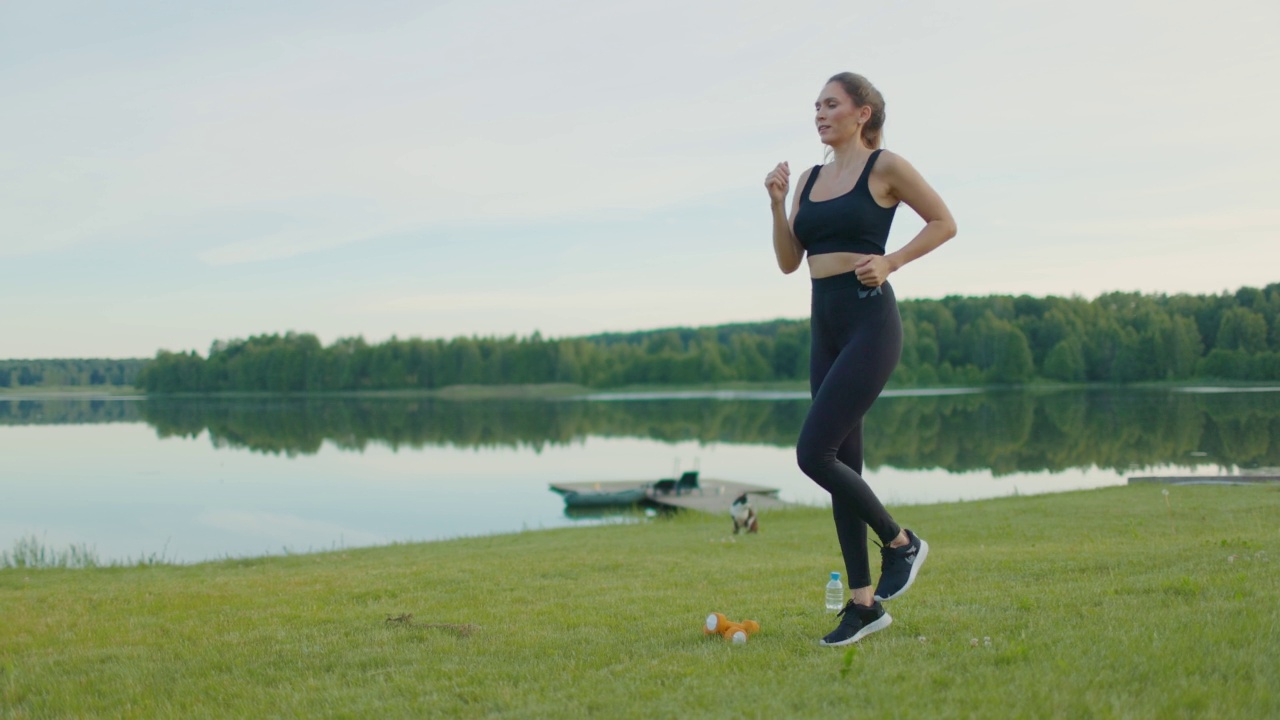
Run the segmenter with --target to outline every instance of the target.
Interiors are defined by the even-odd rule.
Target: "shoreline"
[[[274,398],[322,399],[343,398],[474,400],[509,399],[592,401],[666,399],[808,399],[809,393],[807,381],[756,383],[743,382],[682,385],[633,385],[610,388],[592,388],[575,384],[459,385],[436,389],[359,390],[304,392],[244,391],[149,393],[133,387],[113,386],[108,388],[75,386],[51,387],[0,388],[0,400],[49,399],[209,399]],[[1190,379],[1175,381],[1146,381],[1131,383],[1061,383],[1037,382],[1015,385],[888,387],[882,397],[937,396],[989,392],[1043,392],[1117,390],[1164,390],[1193,393],[1280,392],[1280,383],[1273,381],[1220,381],[1209,379]]]
[[[193,568],[228,563],[264,562],[281,559],[315,557],[333,553],[390,551],[399,548],[494,541],[521,536],[536,536],[565,531],[584,531],[608,527],[622,527],[666,521],[679,517],[693,518],[690,522],[724,519],[720,514],[686,510],[650,516],[642,506],[632,506],[611,515],[559,526],[512,529],[420,539],[405,539],[365,545],[345,545],[300,549],[282,547],[280,552],[221,556],[187,561],[165,557],[164,552],[121,559],[98,560],[95,547],[86,543],[72,544],[64,548],[48,547],[33,534],[19,537],[12,548],[0,547],[0,558],[13,557],[16,549],[25,543],[33,543],[46,556],[90,558],[92,564],[70,567],[17,567],[0,563],[0,573],[10,570],[50,570],[55,569],[94,570],[145,567]],[[1269,480],[1257,482],[1178,483],[1171,478],[1157,477],[1148,482],[1116,484],[1093,487],[1058,489],[1031,493],[1015,491],[1005,495],[911,503],[885,503],[894,512],[962,512],[965,507],[976,504],[1028,500],[1068,503],[1075,496],[1103,493],[1123,488],[1144,489],[1202,486],[1231,488],[1242,487],[1271,487],[1280,491],[1280,482]],[[831,506],[827,503],[788,502],[783,506],[758,511],[762,520],[786,514],[819,513],[824,519],[829,517]],[[1205,479],[1219,480],[1249,477],[1245,475],[1223,476],[1206,474]]]
[[[71,567],[17,567],[0,564],[0,573],[19,570],[113,570],[147,567],[191,568],[228,563],[264,562],[287,558],[304,558],[334,553],[386,551],[413,546],[432,546],[494,540],[567,531],[582,531],[608,527],[619,527],[669,519],[680,516],[690,516],[703,520],[710,518],[721,519],[718,514],[684,510],[662,515],[648,516],[640,506],[633,506],[617,514],[561,526],[526,528],[422,539],[395,540],[375,544],[296,549],[284,547],[278,552],[224,556],[187,561],[165,558],[163,552],[117,560],[101,560],[96,557],[96,545],[81,543],[60,548],[47,546],[32,533],[15,540],[15,547],[33,540],[41,553],[54,557],[89,557],[93,564]],[[1036,498],[1094,492],[1123,486],[1103,486],[1091,488],[1078,488],[1037,493],[1012,493],[1004,496],[948,500],[919,503],[890,503],[886,506],[893,509],[943,508],[986,502],[1023,498]],[[825,518],[830,512],[830,505],[789,502],[783,506],[759,511],[762,520],[779,514],[818,512]],[[14,548],[0,547],[0,557],[13,556]]]

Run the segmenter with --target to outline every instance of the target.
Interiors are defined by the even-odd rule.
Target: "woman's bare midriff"
[[[854,271],[856,264],[868,255],[867,254],[843,252],[807,256],[811,277],[815,279],[829,277]]]

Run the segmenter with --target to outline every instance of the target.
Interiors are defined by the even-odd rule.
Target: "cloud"
[[[369,218],[365,212],[340,212],[331,208],[317,212],[295,211],[275,212],[265,216],[236,217],[235,213],[221,217],[210,217],[205,220],[222,229],[221,236],[243,238],[213,246],[196,254],[200,262],[215,266],[222,266],[289,258],[352,243],[396,234],[400,229],[377,219]]]
[[[74,74],[59,71],[53,61],[32,66],[52,76],[42,84],[14,72],[4,129],[27,140],[8,154],[11,172],[0,178],[1,237],[40,237],[43,250],[145,232],[157,212],[182,215],[241,205],[287,202],[313,196],[358,198],[377,203],[401,224],[566,217],[601,207],[652,208],[687,197],[737,174],[713,158],[663,150],[673,142],[718,145],[744,128],[743,117],[715,127],[692,115],[684,129],[671,130],[671,118],[688,113],[689,80],[672,74],[671,58],[638,72],[629,64],[605,71],[584,59],[616,53],[623,36],[599,32],[625,16],[636,30],[672,32],[637,9],[607,10],[578,3],[568,23],[581,31],[567,47],[552,43],[526,30],[542,13],[511,8],[490,18],[476,13],[444,13],[454,32],[440,32],[437,12],[361,34],[303,22],[285,36],[254,31],[241,38],[239,25],[225,22],[186,48],[139,36],[139,47],[98,49],[106,57]],[[713,83],[698,82],[705,100],[725,101]],[[154,62],[144,64],[121,59],[150,53]],[[662,54],[643,42],[634,49],[648,55]],[[474,38],[487,38],[480,52]]]
[[[575,311],[590,308],[595,311],[624,310],[633,311],[640,305],[652,305],[688,307],[702,307],[723,299],[724,291],[717,288],[663,288],[661,301],[656,303],[651,300],[640,302],[634,290],[560,290],[541,288],[525,293],[497,291],[482,289],[472,292],[421,293],[378,300],[365,305],[362,310],[372,313],[460,313],[484,311],[517,311],[521,313]]]
[[[1091,220],[1064,221],[1057,229],[1060,233],[1071,235],[1122,237],[1136,237],[1157,242],[1171,233],[1179,235],[1191,234],[1202,238],[1212,235],[1220,236],[1225,234],[1237,237],[1252,234],[1264,234],[1280,240],[1280,209],[1267,208],[1247,211],[1226,208],[1217,212],[1199,212]]]
[[[769,269],[762,176],[779,159],[799,170],[823,158],[812,129],[811,106],[823,78],[842,69],[863,72],[880,86],[889,101],[888,141],[937,187],[961,223],[956,245],[903,273],[902,285],[931,296],[995,291],[1096,293],[1122,280],[1175,292],[1258,280],[1266,263],[1222,264],[1155,276],[1150,256],[1210,238],[1219,256],[1262,255],[1277,226],[1269,193],[1280,177],[1280,147],[1269,121],[1280,109],[1270,30],[1280,21],[1280,4],[1233,2],[1230,10],[1182,1],[1018,6],[1000,1],[859,7],[827,0],[801,0],[779,15],[775,4],[730,2],[604,3],[568,0],[539,5],[498,0],[427,4],[372,0],[358,6],[285,0],[255,5],[142,6],[128,13],[110,4],[0,3],[0,134],[22,140],[0,149],[0,257],[15,276],[7,303],[25,310],[0,322],[8,353],[73,352],[138,354],[258,329],[329,328],[335,333],[413,333],[416,312],[433,316],[430,333],[607,327],[767,313],[786,299],[718,256],[732,246]],[[918,225],[905,209],[895,222],[894,244],[908,241]],[[580,284],[583,265],[595,265],[610,282]],[[1095,254],[1064,265],[1063,255],[1084,245]],[[1212,88],[1200,107],[1187,98],[1187,88]],[[736,296],[732,284],[757,283]],[[686,287],[721,290],[719,298]]]

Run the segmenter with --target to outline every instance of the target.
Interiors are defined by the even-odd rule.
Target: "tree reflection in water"
[[[791,446],[808,407],[808,400],[732,400],[698,399],[626,401],[471,400],[335,397],[263,397],[124,400],[0,400],[0,425],[120,422],[147,422],[162,437],[195,437],[206,431],[216,447],[289,455],[316,453],[325,441],[342,450],[359,451],[374,442],[398,449],[443,446],[477,448],[558,446],[576,443],[588,437],[631,437],[663,441]],[[885,465],[905,469],[990,470],[997,475],[1097,466],[1122,471],[1154,465],[1280,467],[1280,394],[1267,392],[1196,393],[1129,389],[1044,392],[1010,391],[952,395],[881,398],[868,416],[865,429],[869,468]]]

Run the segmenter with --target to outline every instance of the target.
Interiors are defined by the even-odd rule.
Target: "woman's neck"
[[[856,137],[838,145],[831,145],[834,155],[832,164],[838,174],[853,170],[862,167],[872,151],[863,144],[860,137]]]

